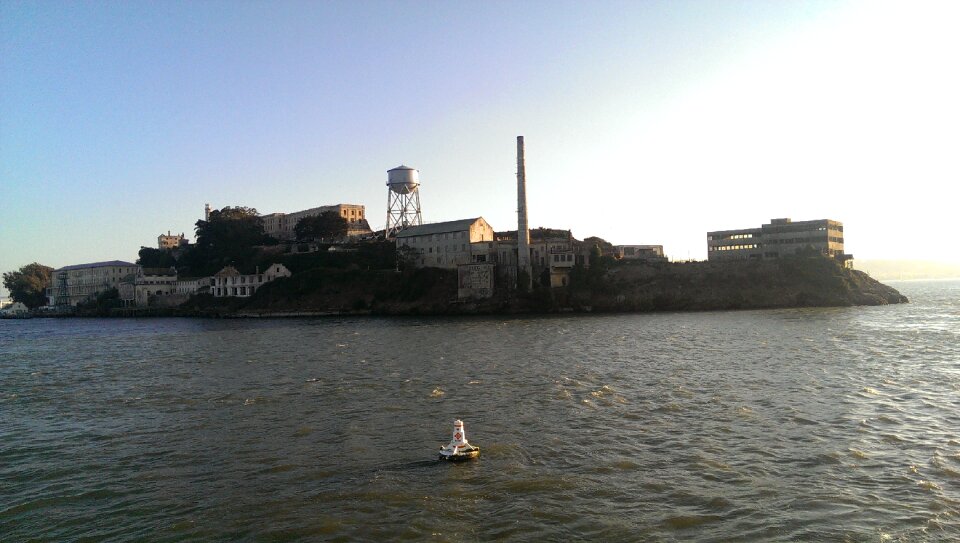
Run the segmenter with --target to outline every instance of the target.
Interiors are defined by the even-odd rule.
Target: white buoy
[[[446,446],[441,448],[439,455],[441,460],[464,460],[478,457],[480,452],[480,448],[469,444],[466,438],[463,422],[459,419],[454,421],[454,425],[451,442]]]

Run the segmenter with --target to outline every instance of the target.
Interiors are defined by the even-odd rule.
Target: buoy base
[[[439,459],[456,462],[477,458],[480,454],[480,448],[471,445],[466,448],[460,448],[455,452],[453,452],[447,447],[442,448],[439,454]]]

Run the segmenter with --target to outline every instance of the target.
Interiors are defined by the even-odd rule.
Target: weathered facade
[[[48,302],[50,306],[71,307],[83,302],[95,299],[97,295],[113,288],[119,288],[121,281],[130,274],[136,274],[138,267],[135,263],[115,260],[109,261],[67,266],[55,270],[51,275],[51,284],[47,290]]]
[[[463,264],[458,267],[458,299],[481,298],[488,298],[493,295],[495,284],[495,275],[494,271],[495,265],[492,263],[475,263],[471,264]]]
[[[138,270],[135,287],[135,305],[138,307],[144,307],[150,305],[151,301],[157,298],[168,296],[174,293],[178,275],[175,268],[145,268],[141,267]]]
[[[158,236],[158,249],[165,250],[170,250],[179,248],[188,244],[188,242],[183,233],[176,235],[172,235],[169,230],[166,236],[162,234]]]
[[[291,272],[282,264],[272,264],[263,272],[257,271],[253,274],[242,274],[232,266],[227,266],[214,275],[211,290],[215,297],[250,297],[263,285],[281,277],[291,277]]]
[[[398,251],[407,251],[416,267],[431,267],[456,269],[458,265],[476,262],[474,244],[492,243],[494,239],[494,230],[481,216],[477,218],[429,224],[405,228],[396,234],[396,240]]]
[[[177,281],[177,272],[175,268],[148,268],[138,267],[137,272],[124,277],[118,289],[120,298],[126,306],[147,307],[155,304],[158,299],[170,297],[176,293],[175,288]]]
[[[589,266],[589,251],[580,240],[575,239],[570,231],[545,228],[530,229],[528,248],[533,280],[544,286],[560,287],[568,285],[570,270],[578,264]],[[497,276],[508,282],[511,277],[516,277],[519,251],[516,231],[496,232],[496,239],[486,260],[496,262],[498,266]]]
[[[476,218],[412,227],[397,233],[397,251],[405,252],[415,267],[433,267],[453,269],[474,264],[491,264],[492,273],[501,284],[509,288],[515,288],[519,260],[517,231],[496,232],[481,218]],[[578,264],[589,265],[589,248],[574,238],[569,230],[538,228],[529,231],[528,249],[532,280],[543,286],[559,287],[568,285],[570,270]],[[477,275],[472,268],[459,276],[471,283]],[[469,285],[461,294],[475,296],[466,291],[477,288]]]
[[[371,234],[371,230],[365,216],[365,206],[356,204],[338,204],[329,206],[322,206],[291,213],[275,213],[261,216],[265,233],[273,238],[284,241],[291,241],[296,239],[295,230],[296,224],[303,218],[316,216],[329,211],[335,212],[346,220],[348,228],[346,236],[351,239]]]
[[[0,318],[20,318],[29,316],[30,312],[28,307],[21,302],[13,302],[9,304],[4,304],[0,310]]]
[[[614,247],[614,257],[621,260],[635,260],[649,262],[667,262],[662,245],[618,245]]]
[[[202,277],[200,278],[179,278],[176,282],[174,288],[175,293],[179,295],[184,295],[188,296],[198,294],[209,294],[214,282],[214,277]]]
[[[853,257],[844,252],[843,226],[841,222],[827,219],[794,222],[788,218],[780,218],[756,228],[707,232],[708,260],[728,260],[771,259],[796,255],[803,252],[812,250],[848,263]]]

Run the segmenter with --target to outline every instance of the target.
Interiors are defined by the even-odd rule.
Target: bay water
[[[39,319],[0,322],[0,541],[572,541],[960,541],[960,281],[892,282],[912,303],[877,307],[531,317],[250,319]],[[480,459],[455,465],[436,460],[456,418],[464,421],[468,439],[482,450]]]

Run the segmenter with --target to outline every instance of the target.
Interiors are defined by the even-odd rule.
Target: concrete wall
[[[493,230],[485,220],[479,219],[465,228],[453,231],[403,237],[397,239],[398,247],[403,246],[410,247],[417,255],[415,263],[418,267],[433,267],[455,269],[460,265],[472,263],[474,259],[474,244],[481,242],[493,242]]]
[[[303,218],[317,216],[328,211],[336,212],[347,221],[349,230],[347,235],[360,235],[364,233],[369,233],[369,228],[365,226],[365,206],[356,204],[339,204],[328,206],[322,206],[291,213],[277,213],[261,216],[266,234],[280,240],[295,240],[295,229],[297,222]]]
[[[56,270],[51,274],[50,297],[50,305],[56,305],[59,297],[68,305],[75,306],[79,303],[94,299],[99,294],[113,288],[119,288],[121,281],[124,277],[137,272],[138,267],[134,264],[102,265],[95,264],[88,266],[72,267],[68,270]],[[60,288],[62,276],[66,278],[66,291],[61,293]]]
[[[473,264],[465,264],[458,267],[458,299],[483,298],[488,298],[493,295],[494,287],[494,269],[495,265],[491,263],[475,263]]]
[[[759,228],[708,232],[708,260],[732,260],[780,258],[794,255],[810,248],[832,257],[842,257],[844,253],[843,226],[839,221],[826,219],[794,222],[789,219],[775,219]]]
[[[283,264],[272,264],[264,272],[252,274],[241,274],[230,265],[214,275],[214,283],[210,291],[217,297],[248,297],[253,295],[261,286],[281,277],[289,277],[293,274]]]

